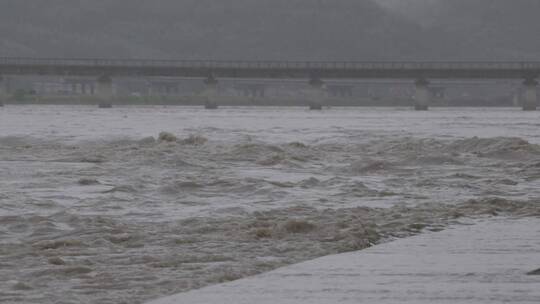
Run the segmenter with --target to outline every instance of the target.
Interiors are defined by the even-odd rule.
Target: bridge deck
[[[366,78],[385,78],[389,79],[412,78],[463,79],[492,79],[537,78],[540,74],[540,62],[390,62],[386,61],[374,62],[333,61],[327,62],[275,61],[219,61],[179,60],[144,60],[122,59],[63,59],[31,58],[0,58],[0,74],[33,75],[65,75],[86,76],[99,75],[122,76],[163,76],[186,77],[207,77],[211,75],[218,77],[245,78],[308,78],[312,77],[345,79]]]

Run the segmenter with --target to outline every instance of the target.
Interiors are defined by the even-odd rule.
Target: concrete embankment
[[[321,303],[499,303],[540,303],[540,276],[534,275],[540,264],[540,219],[528,218],[518,220],[499,219],[476,222],[472,225],[460,225],[441,232],[429,233],[376,246],[359,252],[330,256],[284,268],[255,277],[206,288],[154,301],[148,304],[171,304],[184,303],[199,304],[222,303],[249,304],[284,303],[288,304]]]

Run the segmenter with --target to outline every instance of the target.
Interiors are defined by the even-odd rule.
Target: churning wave
[[[455,140],[390,136],[357,140],[352,136],[326,142],[267,142],[248,139],[229,141],[213,141],[200,134],[185,137],[165,132],[155,137],[73,142],[22,137],[0,137],[0,161],[4,182],[0,183],[1,214],[0,219],[0,301],[32,303],[113,303],[123,300],[140,303],[148,299],[256,274],[282,266],[330,254],[362,249],[378,243],[419,233],[444,229],[447,225],[463,223],[472,218],[506,215],[517,217],[540,216],[540,191],[536,185],[540,176],[540,147],[520,138],[470,138]],[[133,290],[145,291],[134,295]]]

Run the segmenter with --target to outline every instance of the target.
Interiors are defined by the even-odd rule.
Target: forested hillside
[[[437,21],[434,25],[441,31],[454,35],[458,35],[465,42],[465,46],[475,46],[482,53],[493,53],[497,59],[516,58],[533,59],[540,60],[540,41],[539,37],[540,29],[540,0],[452,0],[450,1],[441,1],[441,7],[438,11]]]
[[[438,0],[414,0],[409,7],[402,5],[397,9],[390,9],[372,0],[129,0],[54,0],[40,1],[18,0],[1,0],[0,21],[0,56],[174,58],[190,59],[205,58],[222,59],[343,60],[373,60],[499,58],[539,57],[540,41],[526,36],[537,32],[540,18],[527,18],[539,13],[540,0],[461,0],[443,1],[437,9],[421,10],[418,2]],[[425,18],[431,18],[434,22],[426,25]]]

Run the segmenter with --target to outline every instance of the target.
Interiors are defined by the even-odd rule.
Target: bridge
[[[342,61],[320,62],[284,61],[244,61],[158,60],[104,59],[59,59],[37,58],[0,58],[0,75],[43,75],[66,76],[88,76],[95,77],[98,85],[97,90],[99,96],[105,100],[112,96],[112,82],[115,77],[195,77],[203,79],[207,87],[206,94],[210,100],[216,93],[216,86],[220,78],[265,79],[304,79],[323,96],[324,79],[409,79],[416,83],[415,107],[418,110],[428,110],[430,100],[429,83],[433,79],[522,79],[525,90],[524,110],[535,110],[537,105],[537,79],[540,75],[540,62],[386,62],[360,62]]]

